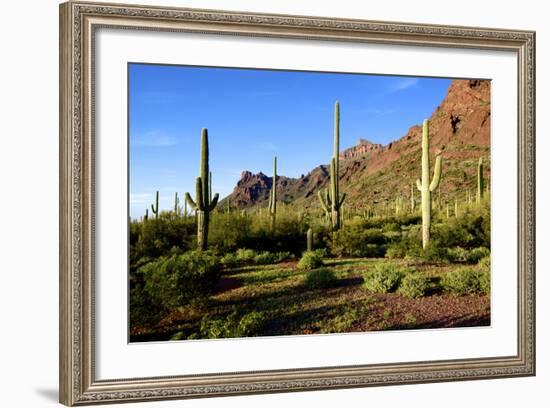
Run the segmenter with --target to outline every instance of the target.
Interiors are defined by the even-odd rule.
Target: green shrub
[[[469,255],[469,251],[461,247],[455,247],[453,248],[448,248],[447,251],[447,257],[449,261],[453,262],[458,263],[462,262],[463,263],[467,262]]]
[[[490,290],[490,273],[479,268],[471,267],[461,267],[443,276],[440,283],[444,291],[456,295],[481,294],[488,294]]]
[[[263,265],[275,263],[276,255],[266,251],[256,254],[253,260],[255,265]]]
[[[251,312],[241,317],[236,330],[237,337],[246,337],[255,336],[261,334],[264,327],[266,318],[264,312]]]
[[[382,230],[373,228],[365,229],[362,222],[353,221],[344,228],[337,231],[329,242],[330,251],[334,255],[340,257],[344,256],[361,257],[383,257],[386,251],[387,243],[389,240],[386,233]]]
[[[429,279],[425,276],[419,273],[409,273],[403,277],[400,284],[398,289],[398,293],[410,298],[416,298],[425,296],[427,291],[429,288]]]
[[[387,293],[396,290],[402,278],[408,272],[403,268],[387,263],[381,263],[374,266],[374,267],[363,274],[364,281],[363,285],[368,291],[379,293]]]
[[[212,291],[219,279],[220,265],[220,259],[208,251],[191,251],[183,254],[160,258],[156,261],[148,263],[140,269],[145,282],[145,289],[155,303],[170,308],[178,307],[208,296]]]
[[[235,254],[237,262],[244,263],[251,263],[253,262],[256,255],[256,252],[252,249],[239,248],[236,252]]]
[[[471,264],[477,263],[483,258],[491,256],[490,255],[490,251],[488,248],[484,247],[478,247],[470,250],[468,254],[468,260],[467,258],[468,263],[473,263]]]
[[[222,258],[220,260],[221,264],[225,267],[233,267],[237,265],[238,265],[239,261],[236,254],[237,253],[231,252],[224,254]]]
[[[491,260],[490,255],[484,257],[479,260],[477,266],[482,270],[488,272],[490,272],[491,268]]]
[[[475,264],[481,259],[485,257],[490,255],[490,250],[485,247],[477,247],[469,250],[461,247],[456,247],[452,248],[447,248],[447,258],[452,262],[464,263]]]
[[[264,313],[260,312],[252,312],[240,316],[236,310],[224,317],[219,317],[213,318],[209,315],[202,317],[200,328],[200,334],[202,338],[224,338],[247,337],[256,336],[261,334],[265,324],[266,317]]]
[[[314,289],[320,289],[327,288],[333,286],[337,279],[335,274],[333,270],[325,267],[320,267],[322,268],[314,269],[307,273],[304,279],[304,284],[307,288]]]
[[[129,297],[129,312],[130,326],[131,328],[142,327],[151,327],[160,320],[163,314],[164,310],[158,303],[154,302],[148,292],[144,290],[143,285],[139,284],[130,290]]]
[[[297,266],[300,269],[306,270],[310,270],[318,268],[323,266],[323,260],[316,252],[312,251],[310,252],[304,252]]]

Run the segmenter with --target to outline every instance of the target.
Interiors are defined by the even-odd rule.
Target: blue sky
[[[271,174],[273,156],[278,155],[278,174],[297,178],[320,164],[327,164],[332,154],[334,101],[340,100],[341,134],[341,150],[354,145],[361,137],[376,143],[386,144],[404,135],[409,127],[428,117],[443,99],[450,84],[450,79],[285,71],[129,64],[130,215],[134,218],[141,216],[153,201],[155,191],[159,190],[161,210],[172,208],[175,190],[182,196],[187,191],[192,192],[198,172],[201,128],[208,127],[210,146],[210,167],[213,173],[212,189],[223,197],[231,193],[243,170]]]

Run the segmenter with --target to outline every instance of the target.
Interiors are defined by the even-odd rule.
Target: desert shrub
[[[235,310],[224,317],[217,317],[213,318],[208,315],[202,318],[200,326],[200,335],[204,338],[223,338],[246,337],[256,336],[261,334],[265,324],[266,317],[264,313],[260,312],[252,312],[247,314],[241,315]]]
[[[443,247],[450,248],[459,246],[468,249],[479,247],[490,248],[490,210],[488,205],[483,205],[469,210],[457,218],[450,218],[441,223],[434,224],[432,230],[432,239],[436,241],[439,247]]]
[[[170,308],[181,306],[205,297],[209,295],[218,281],[220,269],[220,258],[207,251],[191,251],[183,254],[160,258],[156,261],[148,263],[140,269],[145,281],[145,289],[155,303]]]
[[[368,291],[379,293],[387,293],[396,290],[401,280],[407,272],[404,268],[388,263],[379,263],[363,274],[364,281],[363,285]]]
[[[490,272],[491,268],[491,260],[490,255],[484,257],[479,260],[477,265],[478,267],[479,268],[484,271]]]
[[[271,264],[275,262],[276,258],[276,254],[271,253],[267,251],[265,251],[258,254],[253,258],[254,264],[258,265],[262,265]]]
[[[461,267],[448,273],[441,278],[440,284],[444,291],[456,295],[461,295],[476,294],[480,293],[485,294],[489,294],[490,280],[490,273],[479,268],[471,267]]]
[[[327,252],[326,248],[319,248],[312,251],[312,252],[318,256],[318,257],[323,258],[327,257],[328,256],[328,252]]]
[[[150,295],[144,288],[142,284],[138,284],[134,288],[130,289],[129,298],[129,311],[130,327],[134,328],[137,327],[150,327],[159,321],[164,313],[164,309],[158,303],[154,302]]]
[[[419,273],[409,273],[403,277],[400,284],[398,289],[398,293],[410,298],[416,298],[425,296],[426,293],[429,288],[429,279],[425,276]]]
[[[323,266],[323,261],[321,257],[317,253],[313,251],[306,251],[302,256],[300,260],[297,265],[298,269],[309,270],[318,268]]]
[[[322,268],[314,269],[307,273],[304,279],[304,284],[307,288],[314,289],[320,289],[327,288],[331,286],[336,282],[337,278],[333,270],[325,267],[320,267]]]
[[[232,252],[230,252],[225,254],[221,257],[220,262],[224,267],[233,267],[237,265],[238,265],[239,261],[238,261],[236,253]]]
[[[191,250],[196,248],[196,229],[194,218],[190,217],[185,218],[181,217],[175,217],[173,214],[164,212],[159,215],[159,219],[151,218],[144,222],[139,222],[135,221],[130,223],[130,270],[135,270],[140,266],[136,266],[137,262],[143,258],[156,258],[169,255],[172,248],[177,248],[182,251]]]
[[[329,242],[330,252],[334,255],[339,257],[343,256],[364,257],[382,257],[384,256],[388,239],[385,234],[381,229],[363,229],[363,222],[351,222],[343,228],[334,233],[332,238]]]
[[[475,264],[481,259],[485,257],[490,255],[490,251],[485,247],[480,247],[474,248],[469,250],[461,247],[456,247],[452,248],[447,248],[447,256],[448,260],[452,262],[465,263]]]
[[[402,229],[400,238],[393,240],[388,246],[385,256],[391,259],[413,258],[420,258],[422,253],[422,247],[421,226],[417,225],[412,225]]]
[[[256,257],[257,253],[253,249],[239,248],[235,253],[236,258],[237,262],[244,263],[253,263],[255,257]]]
[[[447,258],[452,262],[467,262],[469,253],[469,251],[461,247],[455,247],[453,248],[448,248],[447,251]]]
[[[246,241],[251,234],[253,217],[243,216],[238,212],[225,213],[223,212],[214,212],[211,218],[209,230],[209,246],[221,252],[229,252],[234,251],[240,247],[246,246]]]
[[[277,263],[292,259],[294,258],[294,256],[291,252],[285,251],[281,251],[283,252],[278,252],[274,254],[273,253],[274,257],[273,263]]]
[[[470,250],[468,254],[468,260],[467,258],[468,263],[473,263],[471,264],[477,263],[482,259],[490,256],[490,251],[488,248],[484,247],[478,247]]]

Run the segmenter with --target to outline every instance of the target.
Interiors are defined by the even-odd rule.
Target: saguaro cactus
[[[209,160],[208,133],[207,129],[203,128],[201,134],[200,174],[196,179],[196,195],[195,202],[187,191],[185,198],[191,209],[196,212],[197,226],[197,246],[199,250],[205,250],[207,247],[209,219],[210,213],[216,206],[220,195],[217,192],[211,200],[210,198],[210,183]]]
[[[455,209],[455,217],[458,217],[459,215],[459,208],[458,201],[455,197],[454,205]]]
[[[422,244],[424,249],[426,248],[430,239],[431,219],[431,193],[438,188],[441,177],[441,154],[436,155],[436,159],[433,177],[429,182],[430,176],[429,140],[429,121],[425,119],[423,123],[422,144],[422,179],[416,179],[417,187],[421,194],[422,222]]]
[[[414,195],[414,187],[412,183],[411,182],[410,191],[410,204],[411,214],[414,214],[415,210],[416,203]]]
[[[310,252],[313,250],[313,232],[311,228],[310,227],[307,231],[307,251]]]
[[[179,202],[180,202],[177,191],[176,193],[175,191],[174,202],[174,212],[175,216],[179,216],[180,210]]]
[[[277,202],[277,190],[276,186],[277,174],[277,158],[275,155],[273,165],[273,172],[272,187],[269,194],[269,199],[268,208],[271,219],[271,228],[273,232],[275,229],[276,222]]]
[[[156,192],[155,205],[151,204],[151,208],[152,212],[155,216],[155,220],[156,218],[158,221],[159,211],[158,205],[159,199],[159,191],[157,190]]]
[[[478,205],[480,204],[483,199],[484,192],[484,188],[483,167],[483,160],[480,156],[477,171],[477,192],[476,201]]]
[[[188,201],[184,200],[183,217],[185,219],[186,219],[188,214],[187,206],[187,202]]]
[[[341,197],[339,191],[339,127],[340,121],[339,104],[336,100],[334,114],[334,145],[333,156],[330,163],[330,190],[326,188],[324,196],[321,191],[318,191],[319,200],[324,211],[332,226],[333,231],[340,229],[340,210],[347,194],[344,193]]]
[[[147,221],[148,219],[148,208],[145,209],[145,214],[143,218],[144,221]]]

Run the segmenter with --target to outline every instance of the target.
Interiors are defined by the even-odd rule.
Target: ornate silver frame
[[[60,374],[60,402],[67,405],[183,398],[324,389],[461,380],[527,376],[535,375],[535,32],[526,31],[384,22],[282,15],[254,14],[222,11],[76,2],[60,4]],[[119,28],[210,33],[237,35],[370,42],[386,44],[419,45],[513,51],[518,55],[518,225],[518,349],[516,355],[490,358],[297,369],[242,373],[103,380],[95,380],[94,327],[94,273],[93,228],[94,194],[93,50],[95,29],[106,26]]]

